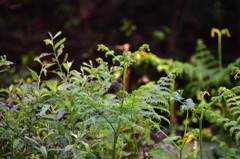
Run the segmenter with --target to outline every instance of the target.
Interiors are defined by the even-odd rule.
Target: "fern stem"
[[[202,122],[203,118],[202,120],[202,115],[201,115],[199,123],[199,127],[200,135],[199,133],[200,147],[200,159],[202,159],[203,155],[202,157],[203,154],[203,150],[202,152],[203,147],[202,142]]]
[[[184,136],[185,137],[187,131],[188,121],[189,112],[187,109],[186,119],[186,123],[184,128],[183,141],[180,151],[180,159],[182,159],[182,152],[184,147],[187,140],[188,139],[184,140]]]
[[[134,127],[131,126],[131,129],[133,136],[134,141],[133,146],[134,151],[138,153],[137,154],[139,154],[139,152],[136,138],[135,134]],[[132,110],[134,106],[134,101],[133,99],[132,106]],[[131,117],[132,121],[134,121],[132,115],[131,113]],[[136,156],[138,157],[136,158],[139,158],[139,155]]]
[[[221,38],[222,40],[221,36],[222,38],[221,33],[218,37],[218,49],[219,63],[219,68],[221,71],[222,67],[222,49],[221,44],[222,46],[221,41],[222,41]]]
[[[174,101],[170,101],[170,125],[171,135],[169,136],[175,136],[176,135],[176,131],[174,127]],[[171,92],[175,91],[174,90],[174,84],[171,84],[170,87]]]
[[[174,146],[179,150],[180,150],[180,148],[175,142],[171,141]],[[168,135],[161,130],[158,130],[166,137],[168,137]]]
[[[205,114],[207,110],[206,108],[204,112],[204,109],[201,110],[201,115],[199,119],[199,133],[200,147],[200,159],[204,158],[203,157],[203,148],[202,133],[202,125],[204,114]]]
[[[117,128],[114,134],[114,138],[113,149],[112,159],[115,159],[116,157],[116,147],[118,138],[121,131],[121,129],[122,119],[120,118],[117,125]],[[127,62],[124,66],[123,77],[123,82],[124,82],[123,84],[122,93],[120,109],[120,115],[122,115],[123,111],[124,97],[124,95],[126,84],[125,85],[126,81],[127,69],[128,65]]]

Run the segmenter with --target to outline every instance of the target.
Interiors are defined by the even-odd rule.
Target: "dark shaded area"
[[[151,51],[161,57],[170,58],[186,61],[194,51],[196,39],[202,38],[217,57],[217,38],[211,38],[210,35],[211,28],[229,28],[232,38],[223,37],[223,62],[228,63],[239,56],[240,22],[240,2],[237,0],[224,1],[216,0],[190,0],[186,1],[182,0],[178,0],[170,2],[166,0],[151,0],[147,1],[141,0],[136,1],[118,0],[81,0],[63,1],[59,0],[43,1],[36,1],[20,0],[16,1],[0,0],[0,48],[1,54],[6,54],[9,60],[15,62],[16,64],[31,65],[33,57],[41,54],[42,52],[51,51],[50,47],[45,46],[43,39],[48,38],[48,30],[54,34],[59,30],[63,31],[63,36],[67,37],[66,50],[70,55],[70,59],[74,59],[75,61],[91,59],[103,55],[96,52],[97,44],[104,44],[112,49],[116,45],[127,43],[131,44],[131,50],[134,51],[144,43],[150,44]]]

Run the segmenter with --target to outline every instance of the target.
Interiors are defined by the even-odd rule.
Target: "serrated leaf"
[[[62,39],[55,44],[54,47],[56,49],[62,44],[66,41],[66,38],[64,38]],[[59,56],[59,55],[58,54],[58,56]]]
[[[106,59],[108,56],[113,56],[114,58],[114,51],[112,50],[105,53],[105,55]]]
[[[65,108],[61,108],[57,115],[57,120],[61,119],[62,117],[65,113]]]
[[[72,149],[75,145],[67,145],[64,149],[64,151],[68,151]]]
[[[239,126],[235,126],[231,127],[229,131],[230,131],[230,135],[232,135],[235,130],[240,130],[240,124]]]
[[[40,149],[41,152],[45,159],[46,157],[47,159],[47,151],[45,146],[41,146]]]
[[[221,124],[229,121],[231,119],[225,118],[221,118],[217,119],[216,123],[219,124]]]
[[[168,137],[164,139],[163,138],[163,143],[171,143],[175,141],[176,140],[182,139],[181,136],[175,136],[171,137]]]
[[[174,99],[177,100],[182,100],[184,98],[178,93],[180,92],[175,92],[177,91],[173,92],[173,94],[172,94]]]
[[[235,136],[236,142],[237,146],[238,144],[238,142],[240,138],[240,131],[239,131],[238,132],[237,131]]]
[[[58,31],[53,38],[54,39],[63,33],[61,32],[63,31]]]
[[[236,126],[237,125],[237,121],[232,121],[225,123],[224,126],[225,129],[230,126]]]

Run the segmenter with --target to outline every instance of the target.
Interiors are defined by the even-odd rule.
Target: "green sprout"
[[[218,48],[219,64],[219,68],[221,71],[222,67],[222,43],[221,45],[222,41],[222,35],[226,35],[227,37],[231,37],[231,36],[228,29],[224,28],[226,29],[222,29],[220,30],[216,28],[212,28],[211,33],[211,37],[213,38],[215,37],[215,33],[217,34],[218,38]]]

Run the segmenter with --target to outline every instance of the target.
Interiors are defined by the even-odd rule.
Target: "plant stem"
[[[139,154],[139,152],[136,138],[135,134],[134,127],[131,127],[131,129],[133,136],[134,141],[133,146],[133,150]],[[134,106],[134,101],[133,99],[132,106],[132,110]],[[133,122],[133,118],[131,113],[131,118]],[[139,155],[137,155],[137,158],[139,158]]]
[[[179,151],[180,149],[178,145],[177,147],[177,145],[173,140],[172,143]],[[160,132],[166,137],[168,137],[168,135],[161,130],[158,131]]]
[[[222,35],[220,34],[219,33],[218,40],[218,49],[219,63],[219,68],[221,71],[222,67],[222,54],[221,43],[221,39]]]
[[[186,123],[184,128],[183,141],[180,151],[180,159],[182,159],[182,152],[184,147],[187,140],[188,139],[184,140],[184,138],[186,134],[188,124],[188,120],[189,112],[187,109],[186,119]]]
[[[57,64],[61,73],[62,73],[62,76],[61,75],[60,78],[65,79],[62,77],[63,75],[65,75],[62,69],[59,61],[58,58],[55,46],[54,47],[54,42],[52,46],[54,52],[54,56]],[[51,39],[53,43],[54,39],[54,38]]]
[[[116,146],[117,142],[121,129],[122,119],[120,118],[117,125],[117,128],[114,134],[114,138],[113,149],[112,159],[115,159],[116,157]],[[123,78],[123,82],[124,82],[123,84],[122,93],[120,109],[120,114],[118,115],[122,115],[123,111],[124,97],[124,93],[126,85],[125,82],[126,84],[126,77],[128,64],[126,64],[124,65]]]
[[[203,117],[201,113],[201,116],[199,120],[199,127],[200,135],[199,133],[200,147],[200,159],[202,159],[203,155],[202,157],[203,153],[203,152],[202,148],[203,150],[202,142],[202,125]]]
[[[170,103],[170,128],[171,132],[170,136],[175,136],[176,135],[176,131],[174,127],[174,101],[171,100]],[[170,87],[171,92],[175,91],[174,90],[174,85],[173,83]]]

